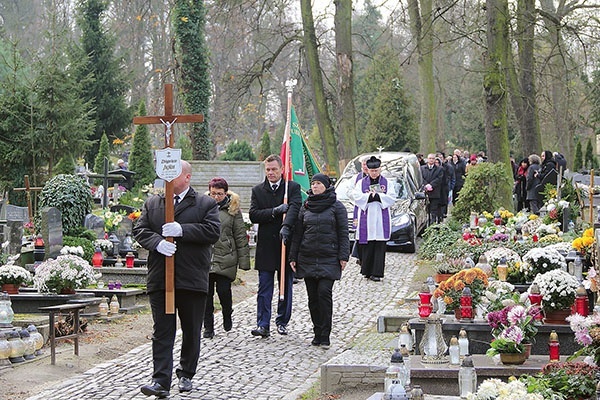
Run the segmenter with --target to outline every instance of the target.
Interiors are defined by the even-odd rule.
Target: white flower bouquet
[[[533,283],[538,285],[542,299],[542,308],[546,311],[552,311],[566,309],[570,308],[573,304],[575,300],[576,292],[580,284],[574,276],[561,269],[556,269],[537,275],[533,281]]]
[[[84,253],[82,246],[65,246],[60,250],[60,254],[65,255],[69,254],[76,255],[82,257],[83,257]]]
[[[106,239],[96,239],[94,242],[94,247],[96,248],[100,248],[101,251],[108,252],[112,252],[113,248],[113,244],[110,240]]]
[[[518,253],[511,249],[504,247],[497,247],[489,250],[484,253],[485,257],[487,258],[488,262],[492,268],[496,268],[501,259],[504,258],[506,262],[509,267],[515,267],[521,262],[521,258]]]
[[[520,266],[520,271],[527,281],[533,279],[536,275],[545,273],[546,272],[557,269],[566,269],[567,265],[564,256],[555,249],[553,248],[546,247],[542,248],[534,248],[528,251],[523,257],[523,261]]]
[[[512,380],[507,383],[495,378],[491,379],[487,379],[480,384],[476,393],[472,393],[467,395],[468,400],[539,400],[544,400],[544,395],[533,393],[529,393],[526,384],[518,380]]]
[[[559,222],[552,222],[554,223],[545,224],[543,223],[538,226],[535,231],[539,237],[542,237],[548,235],[562,235],[562,232],[560,228],[561,223]]]
[[[28,283],[31,279],[31,274],[25,269],[19,266],[15,265],[2,265],[0,268],[0,284],[9,284],[20,285],[24,283]]]
[[[550,249],[555,250],[562,254],[566,254],[570,251],[572,247],[572,243],[570,242],[560,241],[562,242],[554,243],[544,247],[546,249]]]
[[[77,255],[61,255],[54,259],[48,259],[37,266],[33,280],[34,287],[41,292],[50,292],[54,290],[59,293],[64,289],[74,289],[83,288],[90,284],[95,282],[94,270],[90,264],[82,258]]]

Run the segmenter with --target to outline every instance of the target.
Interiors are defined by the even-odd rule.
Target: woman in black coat
[[[348,232],[347,210],[337,198],[328,176],[323,174],[315,174],[312,179],[308,198],[300,210],[294,232],[290,254],[290,265],[295,271],[297,277],[304,278],[308,296],[309,309],[313,325],[314,337],[312,341],[312,345],[329,348],[333,306],[332,289],[335,280],[339,280],[349,258],[350,250]]]
[[[529,165],[529,158],[525,158],[520,161],[517,172],[515,180],[514,192],[516,196],[517,201],[517,205],[516,212],[520,211],[525,208],[529,210],[529,203],[527,200],[527,177]]]

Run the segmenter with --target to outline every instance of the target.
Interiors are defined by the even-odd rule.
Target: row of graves
[[[55,346],[57,341],[71,338],[74,342],[74,351],[78,355],[78,339],[90,319],[115,320],[124,313],[141,311],[140,296],[144,296],[147,271],[145,250],[137,247],[132,235],[133,221],[126,216],[133,211],[124,206],[115,206],[101,216],[90,214],[85,217],[84,227],[96,233],[95,250],[91,263],[84,259],[82,246],[64,246],[61,213],[57,208],[49,207],[40,210],[41,228],[38,235],[32,235],[32,222],[30,218],[29,208],[0,203],[0,221],[5,238],[2,251],[8,259],[5,265],[0,266],[0,282],[2,286],[0,300],[0,368],[36,358],[44,354],[42,348],[47,342],[51,349],[51,363],[55,363]],[[112,218],[111,232],[106,232],[105,221],[107,216]]]
[[[407,314],[379,317],[379,332],[399,332],[392,345],[396,348],[387,367],[371,368],[385,377],[384,392],[375,394],[371,399],[423,398],[423,393],[477,399],[581,399],[600,398],[600,307],[597,303],[600,282],[596,263],[600,231],[600,218],[595,214],[598,198],[594,185],[566,181],[576,189],[568,199],[557,194],[547,199],[539,216],[525,212],[514,213],[503,209],[471,214],[470,222],[454,229],[448,225],[434,225],[427,230],[419,251],[420,261],[436,271],[411,297]],[[332,385],[331,375],[323,380],[331,387],[349,378],[339,371]]]

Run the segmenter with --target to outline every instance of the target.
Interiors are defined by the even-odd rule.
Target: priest
[[[358,212],[356,236],[361,257],[361,274],[370,280],[378,282],[384,277],[386,243],[390,239],[391,229],[391,222],[390,207],[395,203],[396,195],[394,186],[388,184],[388,180],[381,175],[381,160],[372,155],[366,162],[367,170],[367,175],[356,183],[353,192],[353,196]]]

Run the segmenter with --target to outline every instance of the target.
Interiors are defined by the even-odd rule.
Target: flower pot
[[[2,292],[6,292],[10,295],[11,294],[18,294],[19,292],[19,287],[22,285],[18,284],[2,284],[1,286],[1,290]]]
[[[571,309],[563,309],[561,310],[545,311],[544,323],[549,324],[554,324],[567,325],[569,324],[566,320],[567,317],[571,315]]]
[[[449,274],[437,273],[434,275],[434,279],[436,283],[440,283],[450,278],[453,274]]]
[[[60,294],[74,294],[76,293],[75,289],[71,288],[62,288],[60,292]]]
[[[523,364],[526,360],[526,356],[525,352],[521,353],[500,353],[500,358],[502,363],[506,365],[519,365]]]
[[[529,359],[530,355],[531,355],[532,345],[531,343],[524,343],[523,345],[525,350],[524,351],[525,357],[526,355],[526,359]]]

